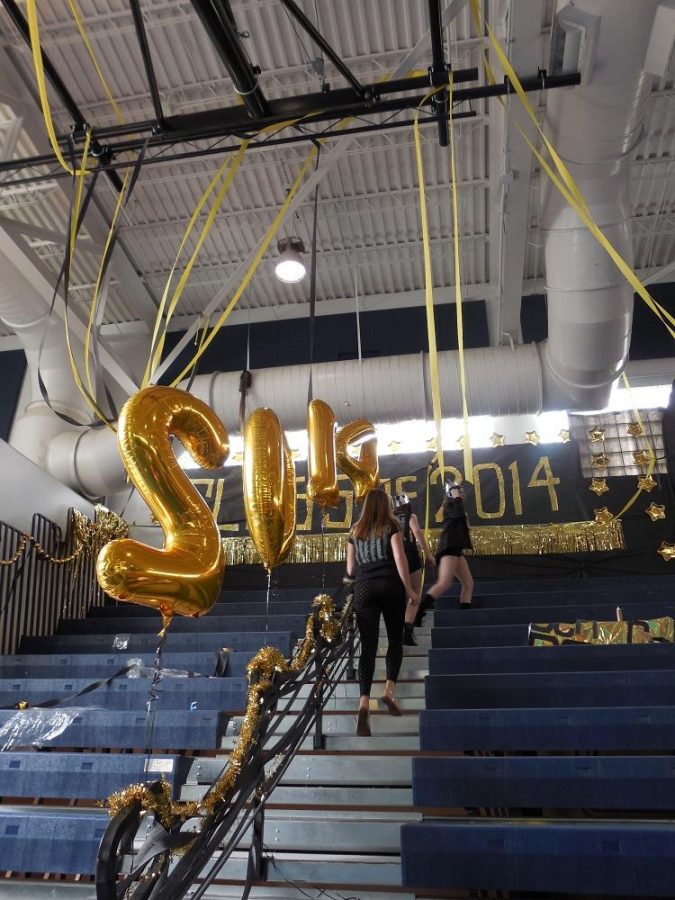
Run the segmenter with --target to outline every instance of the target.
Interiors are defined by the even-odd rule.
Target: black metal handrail
[[[271,648],[264,648],[249,663],[249,697],[247,715],[252,701],[259,704],[254,732],[245,735],[246,717],[238,743],[223,771],[199,804],[168,804],[168,786],[161,782],[130,787],[130,801],[113,816],[99,847],[96,877],[97,900],[180,900],[191,887],[190,900],[200,900],[230,858],[247,829],[252,826],[245,888],[241,900],[246,900],[253,881],[265,877],[263,839],[266,802],[306,738],[313,732],[313,748],[323,748],[322,713],[341,677],[354,678],[355,628],[349,594],[339,614],[325,595],[315,599],[313,613],[309,616],[305,640],[294,660],[298,661],[309,645],[313,646],[303,668],[293,669],[293,660],[284,670],[276,669],[261,688],[261,673],[255,662],[266,653],[281,655]],[[212,794],[231,771],[232,761],[245,740],[246,750],[227,789],[212,802]],[[306,686],[312,687],[301,710],[293,710],[296,719],[287,731],[279,730],[283,719]],[[156,816],[139,851],[133,853],[136,838],[150,810]],[[200,831],[187,830],[191,813],[201,817]]]

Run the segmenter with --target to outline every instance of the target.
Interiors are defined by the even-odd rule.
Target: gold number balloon
[[[295,469],[291,453],[277,416],[271,409],[263,407],[253,411],[246,422],[244,433],[243,481],[245,510],[248,529],[257,550],[268,572],[283,561],[292,547],[295,533],[296,503]]]
[[[373,424],[366,419],[358,419],[349,423],[339,430],[336,436],[336,449],[337,463],[342,472],[348,476],[353,484],[357,502],[362,503],[368,491],[378,486],[379,482],[379,468],[377,450],[377,441]],[[357,460],[348,453],[348,446],[360,443],[359,456]]]
[[[332,410],[328,404],[321,400],[313,400],[309,403],[307,420],[308,436],[308,481],[307,492],[310,499],[323,507],[337,507],[339,499],[339,491],[337,483],[335,440],[335,418]]]
[[[158,549],[130,539],[114,540],[103,548],[97,560],[97,578],[103,590],[117,599],[155,608],[161,613],[165,629],[174,614],[199,616],[208,612],[216,601],[221,585],[225,561],[219,530],[208,507],[178,464],[171,443],[171,436],[178,438],[196,462],[204,468],[216,468],[222,465],[229,453],[227,432],[215,413],[203,402],[182,391],[170,387],[152,386],[139,392],[124,404],[118,427],[118,439],[121,456],[129,477],[163,528],[165,537],[164,548]]]

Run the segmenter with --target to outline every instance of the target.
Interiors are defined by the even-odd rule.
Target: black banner
[[[593,519],[593,506],[603,505],[588,490],[587,481],[582,477],[577,444],[571,443],[534,446],[528,444],[474,450],[473,485],[465,483],[467,514],[472,525],[504,525],[558,523]],[[382,485],[390,494],[406,492],[422,525],[425,520],[429,485],[429,525],[437,528],[442,518],[443,478],[436,453],[402,454],[380,457],[380,473]],[[213,471],[191,470],[188,475],[212,510],[224,537],[245,536],[247,532],[244,513],[241,468],[237,466]],[[316,533],[321,531],[322,509],[307,497],[307,462],[297,462],[296,467],[297,507],[297,533]],[[347,531],[359,515],[349,479],[341,473],[338,477],[340,496],[338,507],[327,511],[326,533]],[[444,453],[445,478],[464,483],[462,452]]]

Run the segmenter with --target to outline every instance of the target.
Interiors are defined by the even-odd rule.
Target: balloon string
[[[266,618],[265,631],[268,632],[269,628],[269,606],[270,602],[271,582],[271,568],[267,573],[267,582],[266,605]]]
[[[326,515],[324,514],[321,518],[321,559],[322,563],[321,578],[322,590],[325,590],[325,577],[326,571],[325,566],[326,562],[325,555],[325,531]]]
[[[152,751],[152,745],[154,730],[156,711],[156,706],[159,694],[159,685],[162,679],[162,671],[163,651],[166,638],[166,628],[163,628],[160,633],[160,639],[155,650],[153,675],[148,692],[148,699],[146,703],[146,753],[149,757]],[[149,769],[149,764],[146,762],[146,774]]]

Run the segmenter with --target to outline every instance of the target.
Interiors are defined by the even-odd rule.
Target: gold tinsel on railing
[[[537,555],[559,553],[576,553],[623,549],[624,545],[622,526],[618,519],[609,523],[583,522],[537,525],[476,526],[470,529],[474,549],[466,554],[475,556],[492,555]],[[346,554],[347,532],[327,535],[296,535],[295,543],[286,561],[292,563],[343,562]],[[230,537],[223,540],[228,565],[249,565],[260,564],[260,560],[251,539],[247,537]],[[430,531],[430,546],[433,551],[440,534],[439,528]]]
[[[72,510],[73,538],[73,550],[67,557],[53,557],[32,534],[23,533],[15,552],[8,560],[0,560],[0,566],[9,566],[16,563],[28,546],[33,546],[40,559],[56,565],[63,565],[74,561],[84,554],[92,556],[97,555],[105,544],[114,539],[128,536],[128,526],[119,516],[99,504],[96,508],[95,518],[93,522],[77,510]]]
[[[156,785],[133,784],[109,796],[107,803],[111,817],[133,804],[139,804],[142,810],[154,812],[159,822],[167,829],[173,822],[184,822],[190,818],[210,816],[234,789],[243,765],[249,758],[258,741],[261,712],[264,694],[271,686],[275,673],[297,672],[304,668],[316,646],[314,623],[318,618],[320,638],[330,645],[339,638],[345,620],[349,613],[350,604],[346,603],[340,617],[335,614],[332,598],[322,593],[313,600],[312,612],[307,619],[304,640],[289,663],[277,648],[265,646],[254,655],[246,667],[250,685],[248,691],[245,711],[238,740],[231,753],[224,773],[201,800],[187,802],[171,801],[169,784],[163,779]]]

